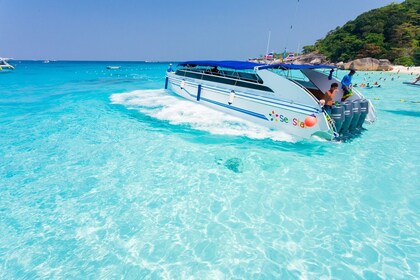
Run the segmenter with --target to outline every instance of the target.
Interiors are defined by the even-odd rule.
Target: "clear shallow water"
[[[45,278],[210,279],[378,279],[382,278],[411,279],[419,278],[419,209],[419,151],[418,147],[420,110],[420,89],[400,84],[412,77],[405,75],[391,82],[389,74],[369,73],[372,81],[387,77],[381,89],[364,89],[363,93],[374,101],[379,121],[352,142],[344,143],[301,141],[285,134],[277,134],[262,128],[179,99],[162,91],[166,64],[74,62],[19,62],[14,73],[0,74],[0,278]],[[115,71],[104,70],[108,64],[123,65],[122,69]],[[358,73],[354,82],[363,82],[364,73]]]

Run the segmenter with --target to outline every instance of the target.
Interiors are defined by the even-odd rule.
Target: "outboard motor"
[[[354,131],[356,129],[361,113],[361,111],[360,100],[354,100],[353,102],[352,100],[353,106],[353,116],[349,129],[350,131]]]
[[[361,112],[359,120],[357,126],[357,128],[361,128],[369,111],[369,104],[368,100],[364,99],[360,100]]]
[[[335,127],[338,134],[344,122],[344,107],[340,105],[333,105],[331,111],[331,117],[334,121]]]
[[[340,133],[341,134],[343,134],[347,132],[351,123],[353,116],[353,103],[348,101],[344,101],[346,102],[342,102],[341,105],[344,109],[344,121],[341,128]]]

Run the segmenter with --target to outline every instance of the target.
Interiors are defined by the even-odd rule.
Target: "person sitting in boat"
[[[174,72],[173,67],[172,69],[172,64],[169,64],[169,66],[167,70],[167,72]]]
[[[215,74],[219,73],[219,71],[217,67],[218,66],[213,66],[215,67],[211,68],[211,71],[210,69],[211,73]]]
[[[356,71],[352,69],[351,69],[349,73],[349,74],[344,76],[341,82],[343,91],[343,96],[341,100],[342,101],[344,101],[352,95],[352,77],[355,73]]]
[[[338,90],[338,84],[336,83],[332,83],[329,90],[326,91],[324,97],[325,103],[324,107],[325,111],[329,114],[331,114],[332,107],[334,103],[334,99],[335,95]]]

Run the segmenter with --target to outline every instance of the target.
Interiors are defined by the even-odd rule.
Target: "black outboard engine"
[[[362,126],[369,112],[369,101],[365,99],[360,100],[361,112],[359,120],[357,126],[357,128],[362,128]]]
[[[352,100],[353,106],[353,116],[349,129],[350,131],[354,131],[356,129],[361,113],[361,111],[360,100],[354,100],[353,102]]]
[[[344,122],[344,107],[340,105],[333,105],[331,111],[331,117],[334,121],[335,127],[338,134]]]
[[[344,109],[344,121],[341,128],[340,133],[341,134],[343,134],[347,132],[351,123],[353,116],[353,103],[348,101],[344,101],[346,102],[342,102],[341,105]]]

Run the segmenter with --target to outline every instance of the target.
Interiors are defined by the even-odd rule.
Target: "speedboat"
[[[14,67],[7,63],[6,59],[2,58],[0,58],[0,73],[9,72],[15,69],[14,68]]]
[[[106,68],[110,70],[116,70],[121,68],[121,66],[107,66]]]
[[[326,65],[314,65],[278,64],[265,65],[251,62],[235,61],[187,61],[178,64],[175,71],[170,67],[166,73],[165,89],[170,89],[176,94],[187,99],[258,124],[302,138],[320,137],[329,140],[339,139],[343,136],[355,135],[362,130],[362,125],[366,122],[372,123],[376,119],[374,107],[370,101],[365,99],[359,91],[353,88],[353,94],[341,103],[343,94],[340,81],[333,74],[337,67]],[[332,83],[338,83],[339,90],[334,99],[335,103],[329,115],[324,109],[323,104],[324,94],[330,87]]]

